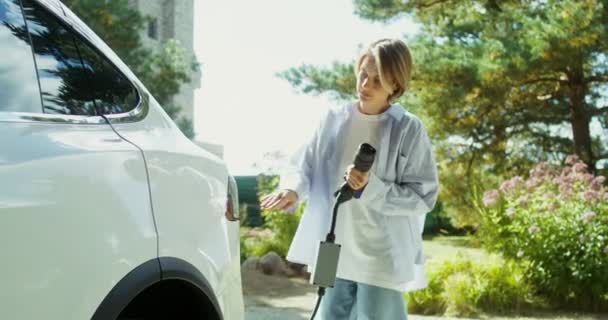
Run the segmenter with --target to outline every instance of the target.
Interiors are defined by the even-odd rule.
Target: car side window
[[[30,36],[32,40],[42,95],[43,111],[47,113],[73,115],[82,115],[111,114],[127,112],[133,109],[137,104],[137,92],[130,82],[102,56],[76,34],[65,26],[59,19],[32,0],[22,0],[23,8]]]
[[[90,78],[84,68],[80,59],[73,35],[50,13],[45,10],[33,1],[27,0],[22,0],[23,9],[30,37],[33,45],[42,96],[43,109],[45,113],[71,115],[97,115],[93,102],[88,97],[88,83]]]
[[[15,112],[40,113],[42,109],[40,94],[32,50],[25,23],[22,13],[19,0],[0,0],[0,52],[2,52],[2,60],[0,60],[0,112]]]
[[[131,83],[112,65],[108,61],[85,42],[76,40],[83,63],[86,69],[89,70],[92,81],[89,81],[90,85],[90,96],[101,114],[113,114],[122,113],[130,111],[136,107],[138,102],[138,97],[137,92]]]

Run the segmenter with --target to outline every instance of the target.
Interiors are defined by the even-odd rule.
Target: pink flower
[[[572,168],[569,166],[567,166],[563,168],[562,173],[563,176],[566,176],[572,173]]]
[[[578,162],[579,158],[577,155],[573,154],[566,157],[565,162],[567,164],[571,165],[577,162]]]
[[[534,168],[530,170],[530,176],[537,178],[543,177],[544,176],[550,173],[548,170],[549,168],[549,164],[546,162],[539,162]]]
[[[583,173],[586,172],[587,166],[586,164],[582,162],[577,162],[579,163],[574,164],[572,168],[573,172],[579,173]]]
[[[601,189],[602,186],[606,179],[604,176],[596,176],[591,182],[591,189],[596,190],[596,191]]]
[[[529,234],[533,234],[537,233],[541,231],[539,227],[535,225],[532,225],[528,230]]]
[[[573,190],[570,185],[566,184],[560,184],[559,189],[559,191],[562,195],[563,196],[567,198],[571,197],[573,194]]]
[[[555,178],[554,179],[554,183],[561,185],[568,185],[572,184],[575,180],[575,179],[573,176],[569,175],[562,175]]]
[[[540,184],[541,180],[537,177],[532,177],[526,182],[526,186],[531,189],[534,188]]]
[[[586,190],[582,195],[583,199],[588,202],[594,202],[597,200],[599,200],[600,195],[596,192],[592,190]]]
[[[591,183],[594,178],[595,177],[591,174],[587,173],[582,173],[584,174],[577,175],[577,181],[581,181]]]
[[[483,202],[486,207],[490,207],[494,205],[498,200],[500,196],[499,191],[497,190],[490,190],[485,193],[483,198]]]
[[[520,176],[516,176],[502,183],[500,189],[503,192],[507,194],[510,193],[515,190],[521,185],[523,184],[523,180]]]
[[[594,219],[597,216],[595,212],[591,211],[586,211],[588,212],[585,212],[582,218],[585,223],[589,223],[594,220]]]

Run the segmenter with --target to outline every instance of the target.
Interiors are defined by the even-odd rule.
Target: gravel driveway
[[[245,301],[245,320],[308,320],[316,303],[317,296],[316,291],[316,287],[311,286],[306,280],[299,278],[290,278],[279,276],[268,276],[256,270],[250,270],[242,269],[243,290]],[[408,320],[447,320],[451,318],[443,318],[409,315]]]

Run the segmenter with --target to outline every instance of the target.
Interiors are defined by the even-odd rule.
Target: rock
[[[309,279],[310,275],[311,274],[307,271],[307,267],[306,265],[290,262],[288,260],[287,265],[288,269],[290,270],[290,274],[288,274],[288,276],[293,277],[298,277],[306,279]]]
[[[241,268],[241,270],[244,271],[254,271],[258,269],[258,266],[260,258],[258,257],[249,257],[242,263]]]
[[[275,252],[270,252],[259,259],[258,265],[259,269],[265,274],[270,275],[277,275],[275,274],[283,275],[287,275],[290,273],[284,260]]]

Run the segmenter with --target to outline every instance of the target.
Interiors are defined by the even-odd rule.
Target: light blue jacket
[[[375,162],[369,174],[369,181],[360,198],[351,200],[364,202],[370,211],[383,217],[384,225],[391,242],[391,252],[395,283],[407,283],[407,291],[424,288],[427,284],[423,269],[422,234],[426,214],[434,207],[438,193],[438,182],[437,171],[431,145],[425,129],[419,119],[399,105],[391,105],[388,110],[381,115],[382,126],[381,144],[377,151]],[[353,114],[355,106],[351,104],[344,107],[329,110],[306,145],[294,154],[286,171],[281,175],[279,188],[297,191],[300,201],[307,200],[307,205],[286,258],[290,261],[313,266],[316,258],[315,254],[319,241],[324,240],[329,230],[334,199],[332,194],[339,187],[334,185],[337,173],[337,166],[343,149],[340,145]]]

